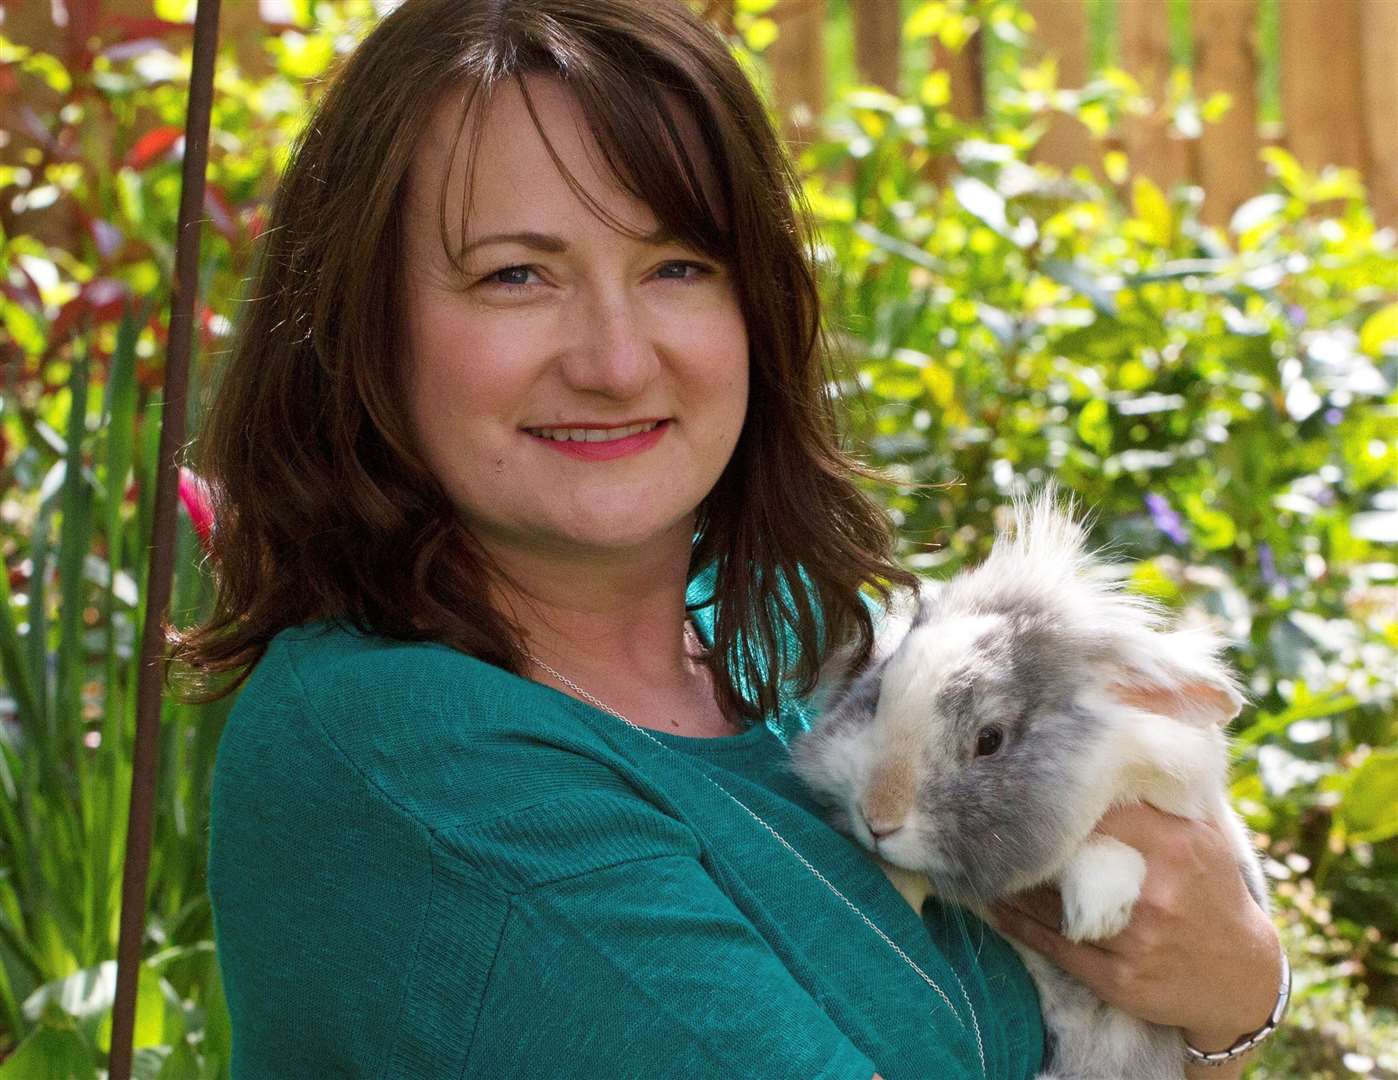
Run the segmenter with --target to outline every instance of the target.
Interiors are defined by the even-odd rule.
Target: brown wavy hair
[[[436,641],[516,673],[524,671],[522,632],[486,601],[494,569],[425,462],[411,429],[403,389],[407,339],[401,319],[404,182],[421,133],[444,94],[462,95],[462,121],[507,78],[530,100],[523,75],[556,75],[575,94],[614,177],[680,239],[733,268],[749,339],[751,396],[735,454],[698,511],[690,569],[716,566],[713,666],[720,702],[727,714],[752,719],[774,709],[783,679],[806,693],[833,647],[851,646],[858,663],[867,658],[874,634],[861,585],[881,593],[916,580],[894,560],[891,525],[855,478],[886,479],[844,453],[828,388],[833,375],[810,252],[814,234],[797,177],[757,93],[718,32],[678,0],[407,0],[378,23],[340,68],[298,140],[272,202],[253,281],[228,362],[196,446],[195,467],[208,484],[215,520],[211,543],[217,598],[203,624],[169,634],[171,661],[186,668],[180,688],[191,700],[213,700],[241,684],[279,630],[326,618],[394,639]],[[718,178],[723,207],[711,207],[676,127],[673,102],[693,112]]]

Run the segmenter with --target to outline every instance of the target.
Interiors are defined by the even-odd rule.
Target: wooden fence
[[[1085,163],[1100,174],[1103,152],[1116,147],[1127,151],[1134,169],[1166,187],[1187,180],[1205,189],[1204,220],[1222,224],[1241,202],[1264,190],[1265,174],[1257,150],[1270,143],[1282,145],[1310,169],[1334,163],[1360,170],[1380,222],[1398,226],[1398,0],[1190,0],[1194,87],[1199,100],[1226,91],[1234,103],[1219,123],[1205,125],[1198,139],[1183,139],[1169,132],[1163,115],[1133,119],[1103,140],[1095,140],[1081,123],[1063,116],[1036,148],[1037,159],[1066,168]],[[777,105],[788,118],[799,104],[818,115],[827,97],[826,23],[847,10],[852,23],[852,65],[863,80],[897,90],[906,74],[900,68],[900,25],[919,0],[779,0],[769,12],[781,31],[767,53]],[[1113,5],[1119,45],[1117,62],[1159,102],[1173,65],[1168,19],[1173,0],[1094,0]],[[1018,0],[1037,22],[1029,63],[1049,53],[1057,56],[1060,86],[1081,87],[1091,76],[1088,0]],[[929,63],[950,73],[950,109],[964,117],[980,115],[986,104],[980,34],[955,53],[934,42]],[[1260,64],[1259,17],[1263,3],[1279,6],[1282,129],[1262,131],[1257,121]],[[260,44],[267,31],[259,0],[231,0],[223,5],[223,36],[250,71],[268,63]],[[26,44],[54,47],[61,32],[51,21],[48,0],[4,1],[6,35]],[[150,17],[153,0],[102,0],[108,16]],[[736,0],[692,0],[717,21],[732,26]],[[8,97],[0,93],[0,127],[4,125]],[[788,123],[788,134],[801,138],[800,126]],[[968,7],[975,0],[947,0]]]
[[[1153,116],[1129,119],[1104,139],[1095,139],[1079,121],[1063,116],[1035,149],[1036,159],[1066,168],[1085,163],[1100,175],[1103,153],[1116,147],[1126,151],[1135,170],[1165,187],[1185,181],[1205,190],[1204,218],[1213,223],[1225,222],[1237,206],[1263,190],[1267,179],[1257,152],[1266,144],[1282,145],[1309,169],[1334,164],[1360,170],[1380,223],[1398,225],[1398,0],[1278,0],[1281,131],[1262,131],[1258,121],[1260,0],[1191,0],[1193,84],[1199,101],[1224,91],[1234,102],[1218,123],[1206,124],[1198,138],[1186,139],[1170,131],[1161,108]],[[788,119],[799,105],[818,115],[826,99],[825,27],[834,0],[780,0],[768,13],[781,32],[767,52],[775,97],[793,138],[801,138],[801,127]],[[1163,101],[1172,63],[1168,0],[1115,0],[1119,66],[1133,76],[1155,102]],[[1090,79],[1088,0],[1019,0],[1037,23],[1029,61],[1054,54],[1062,87],[1078,88]],[[897,91],[900,87],[900,23],[912,0],[845,0],[853,21],[853,61],[861,79]],[[985,106],[981,34],[956,53],[934,44],[933,64],[951,75],[951,108],[964,118],[980,114]],[[732,18],[732,7],[718,0],[709,7],[720,21]]]

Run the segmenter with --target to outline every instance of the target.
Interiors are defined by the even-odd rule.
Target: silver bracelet
[[[1211,1067],[1224,1065],[1237,1059],[1254,1048],[1272,1034],[1280,1024],[1287,1010],[1291,991],[1291,969],[1284,950],[1281,955],[1282,967],[1278,999],[1266,1023],[1254,1032],[1242,1036],[1226,1050],[1206,1053],[1198,1050],[1185,1041],[1184,1045],[1187,1058],[1190,1063]]]

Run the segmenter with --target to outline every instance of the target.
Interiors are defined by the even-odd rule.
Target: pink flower
[[[181,467],[179,477],[178,492],[180,500],[188,514],[198,540],[205,551],[211,553],[211,536],[214,524],[214,518],[206,485],[193,471],[185,467]]]

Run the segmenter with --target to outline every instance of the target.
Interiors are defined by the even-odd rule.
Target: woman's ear
[[[1245,701],[1232,673],[1216,655],[1220,644],[1213,635],[1197,629],[1145,634],[1142,641],[1133,641],[1108,661],[1110,670],[1106,690],[1124,704],[1181,721],[1204,726],[1225,726],[1240,713]]]

